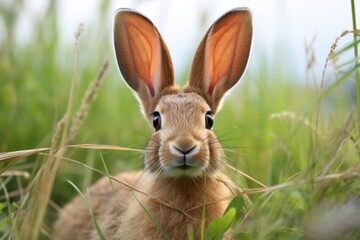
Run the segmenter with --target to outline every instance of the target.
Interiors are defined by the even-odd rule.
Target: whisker
[[[227,167],[233,171],[240,174],[241,175],[246,178],[256,183],[262,187],[265,188],[267,188],[267,186],[261,182],[257,180],[249,175],[239,170],[228,164],[226,164]]]
[[[219,137],[221,137],[233,132],[240,129],[244,127],[245,126],[235,126],[237,127],[232,127],[230,130],[218,136]],[[217,129],[219,130],[213,131],[216,135],[220,132],[222,132],[227,130],[230,128],[226,127],[228,128]]]
[[[145,138],[145,139],[149,139],[151,137],[149,136],[144,134],[142,131],[136,130],[133,129],[132,131],[137,134]]]
[[[144,171],[150,171],[151,173],[150,169],[151,169],[155,166],[157,165],[155,164],[159,164],[159,166],[161,166],[160,161],[160,159],[166,154],[161,154],[163,155],[157,155],[155,156],[151,159],[146,160],[146,164],[147,166]]]
[[[243,126],[237,126],[239,127],[235,127],[229,131],[226,132],[216,137],[219,139],[222,137],[227,135],[235,131],[241,129],[239,128],[243,128]]]
[[[222,146],[223,149],[257,149],[255,147],[241,146]]]
[[[222,158],[224,159],[223,163],[231,166],[235,168],[234,166],[237,166],[241,160],[240,161],[241,157],[240,159],[235,159],[227,157]],[[248,155],[242,154],[239,155],[242,156],[246,156]],[[226,168],[228,167],[226,166],[225,166]]]
[[[239,146],[214,146],[216,147],[212,147],[212,149],[224,149],[222,150],[230,149],[228,150],[233,149],[255,149],[255,147]]]
[[[140,159],[143,155],[143,153],[131,153],[127,154],[128,155],[121,157],[112,159],[115,161],[116,160],[127,160],[139,157]]]
[[[227,173],[225,169],[226,168],[221,168],[220,166],[217,170],[224,175],[230,180],[228,181],[224,180],[224,178],[216,179],[219,181],[220,181],[225,184],[234,195],[242,195],[245,201],[245,202],[248,206],[252,206],[253,204],[248,195],[243,189],[237,182],[235,178]],[[223,164],[223,166],[228,167],[227,166],[226,162],[219,160],[217,162]]]
[[[142,171],[140,175],[139,175],[137,180],[135,181],[138,182],[142,179],[144,179],[141,181],[144,181],[151,175],[155,176],[155,179],[161,173],[158,173],[158,172],[161,166],[154,168],[155,165],[156,167],[157,161],[153,161],[143,170]]]

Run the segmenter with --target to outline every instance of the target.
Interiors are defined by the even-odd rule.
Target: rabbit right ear
[[[177,91],[177,88],[174,84],[174,76],[171,58],[166,46],[161,36],[156,28],[151,21],[142,15],[132,10],[126,9],[121,9],[116,13],[114,27],[114,39],[115,51],[118,65],[123,77],[130,87],[137,92],[141,102],[145,116],[152,112],[160,96],[167,92]]]
[[[213,113],[217,112],[222,98],[231,87],[237,83],[245,70],[247,64],[251,46],[252,38],[252,23],[251,12],[246,8],[239,8],[231,11],[221,17],[213,24],[205,35],[198,48],[195,55],[192,66],[189,84],[184,91],[189,92],[196,92],[204,97],[207,101]]]

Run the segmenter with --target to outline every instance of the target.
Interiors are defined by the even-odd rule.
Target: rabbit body
[[[170,239],[187,239],[188,233],[191,229],[198,240],[200,235],[202,220],[205,215],[205,227],[212,220],[222,215],[228,203],[222,196],[231,196],[231,193],[223,183],[211,178],[206,179],[206,201],[213,204],[205,206],[205,213],[203,209],[205,199],[203,193],[199,190],[199,186],[205,184],[203,179],[194,180],[189,178],[185,179],[179,178],[175,180],[167,179],[157,179],[147,180],[134,186],[136,188],[152,193],[151,198],[135,192],[131,194],[129,188],[123,186],[119,183],[113,182],[115,193],[110,186],[108,178],[103,178],[89,189],[89,194],[91,198],[92,210],[106,239],[164,239],[163,234],[145,213],[139,203],[140,201]],[[57,224],[59,239],[97,239],[99,238],[83,199],[77,197],[65,207],[61,213],[61,217]],[[138,173],[128,173],[117,176],[118,181],[131,183]],[[166,199],[166,203],[159,203],[157,199]],[[136,194],[137,200],[132,195]],[[117,199],[113,195],[117,194]]]
[[[212,219],[222,216],[232,194],[227,185],[230,180],[220,172],[224,167],[224,155],[222,149],[213,132],[204,127],[203,114],[209,107],[204,99],[193,93],[179,93],[163,96],[155,109],[162,113],[163,123],[163,130],[154,132],[145,151],[145,164],[146,172],[125,173],[117,176],[112,188],[108,177],[102,178],[89,189],[89,200],[95,217],[106,239],[164,239],[164,235],[146,213],[140,204],[147,210],[170,239],[187,239],[189,230],[193,232],[196,239],[200,238],[201,226],[203,220],[206,227]],[[99,239],[86,205],[81,197],[77,197],[63,209],[56,227],[59,239]],[[198,166],[186,169],[175,169],[167,172],[170,176],[158,176],[161,169],[171,165],[174,158],[178,157],[181,162],[183,157],[174,155],[171,151],[170,144],[176,144],[179,148],[188,149],[192,146],[198,146],[198,151],[187,155],[188,159],[196,158]],[[201,175],[204,166],[207,172]],[[210,203],[204,206],[204,202]]]
[[[252,36],[251,14],[248,9],[240,8],[229,12],[217,20],[206,33],[196,52],[191,69],[189,83],[181,89],[175,84],[172,64],[169,52],[159,32],[150,20],[138,13],[128,9],[119,10],[115,16],[114,37],[115,52],[119,68],[125,81],[136,92],[143,114],[154,130],[144,153],[145,168],[142,172],[120,174],[112,182],[106,177],[101,179],[88,189],[88,200],[97,222],[106,239],[186,239],[193,232],[195,239],[200,239],[209,223],[223,214],[233,194],[231,190],[231,182],[225,174],[225,159],[222,147],[212,130],[213,118],[221,106],[221,101],[226,92],[237,82],[245,70],[249,55]],[[99,239],[85,201],[80,197],[75,197],[61,212],[55,227],[57,239]]]

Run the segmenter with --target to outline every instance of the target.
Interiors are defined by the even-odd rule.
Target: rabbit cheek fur
[[[224,166],[223,160],[224,156],[222,149],[213,132],[205,127],[205,114],[211,109],[202,97],[194,93],[186,93],[184,94],[175,94],[164,96],[154,110],[159,112],[162,120],[161,130],[154,133],[147,147],[145,157],[145,169],[161,176],[174,177],[185,175],[193,177],[202,176],[205,172],[209,174],[219,170]]]
[[[210,222],[224,213],[232,194],[228,186],[231,182],[224,173],[224,154],[219,142],[211,130],[212,118],[220,108],[222,98],[231,87],[238,82],[244,71],[248,60],[252,38],[252,23],[250,10],[244,8],[238,8],[227,13],[217,20],[208,30],[196,51],[191,69],[189,82],[182,90],[175,84],[171,58],[166,46],[159,32],[150,20],[133,10],[121,9],[116,13],[114,28],[114,45],[118,65],[124,79],[135,92],[145,117],[154,127],[154,131],[145,150],[145,170],[135,173],[125,173],[117,176],[118,181],[113,181],[112,188],[108,178],[101,179],[88,190],[92,211],[106,239],[164,239],[162,231],[171,239],[187,239],[189,229],[193,232],[196,239],[200,239],[202,222],[207,227]],[[59,239],[97,239],[98,237],[84,201],[78,196],[61,211],[59,219],[55,227]],[[149,217],[148,212],[155,221],[158,226]]]

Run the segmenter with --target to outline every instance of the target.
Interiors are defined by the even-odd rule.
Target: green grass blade
[[[207,200],[206,190],[203,197],[202,215],[201,224],[200,239],[203,240],[204,240],[205,236],[205,232],[206,218],[206,198]],[[207,177],[205,173],[204,182],[205,180],[204,184],[206,187]]]
[[[209,224],[206,234],[206,239],[209,240],[221,240],[226,231],[228,230],[235,219],[236,214],[236,210],[235,208],[231,208],[227,210],[227,211],[222,217],[214,220]]]
[[[335,66],[339,69],[341,69],[349,65],[353,65],[354,63],[354,61],[359,61],[360,59],[360,57],[353,59],[351,59],[339,65],[337,65]]]
[[[348,79],[351,74],[356,71],[360,67],[360,63],[358,64],[357,64],[352,68],[348,71],[346,72],[338,79],[328,87],[327,87],[325,91],[321,94],[320,99],[322,99],[331,93],[333,90],[337,89],[339,85],[343,83],[346,79]]]
[[[353,0],[351,0],[352,20],[354,33],[353,34],[353,39],[354,45],[353,47],[354,51],[354,55],[355,59],[359,58],[358,57],[358,53],[357,36],[357,32],[356,34],[357,28],[356,20],[355,1]],[[360,69],[356,69],[358,70],[355,70],[355,74],[356,92],[357,111],[358,117],[358,121],[360,118]],[[360,133],[360,127],[359,125],[358,129],[359,135]],[[355,61],[355,65],[357,65],[358,61],[356,60]]]
[[[243,209],[245,205],[244,198],[241,196],[235,196],[230,203],[225,211],[225,215],[231,208],[235,209],[237,213],[239,213],[244,210]]]
[[[108,176],[110,186],[111,186],[112,191],[117,205],[118,209],[120,209],[120,205],[119,201],[118,196],[116,193],[115,188],[114,189],[112,178],[110,174],[107,166],[104,159],[102,154],[100,153],[102,152],[99,152],[102,162],[107,178]]]
[[[88,201],[87,201],[85,197],[80,190],[74,183],[69,180],[68,179],[69,184],[74,188],[83,199],[86,204],[87,207],[92,220],[98,235],[100,240],[105,240],[105,238],[101,229],[97,222],[90,205]]]
[[[236,216],[242,211],[244,206],[245,206],[244,200],[242,196],[237,196],[233,198],[233,199],[229,204],[222,217],[217,219],[216,219],[209,224],[206,234],[206,239],[221,240],[225,232],[229,229]]]
[[[166,240],[170,240],[170,238],[163,229],[157,222],[153,216],[151,214],[145,207],[133,192],[131,192],[134,197],[136,200],[140,205],[145,212],[149,218],[154,224],[158,229]]]
[[[11,233],[9,230],[9,232],[10,236],[12,231],[14,233],[15,231],[14,226],[15,226],[13,222],[13,217],[11,204],[9,194],[6,186],[3,181],[1,184],[1,188],[0,189],[2,189],[4,193],[6,201],[6,204],[2,205],[1,208],[7,208],[8,214],[7,212],[8,216],[6,219],[8,220],[7,224],[11,226]]]
[[[353,48],[358,44],[360,43],[360,39],[358,40],[357,40],[353,42],[350,43],[334,53],[332,56],[332,58],[335,58],[339,56],[345,52]]]
[[[192,229],[189,229],[188,232],[188,236],[187,240],[195,240],[194,233]]]

